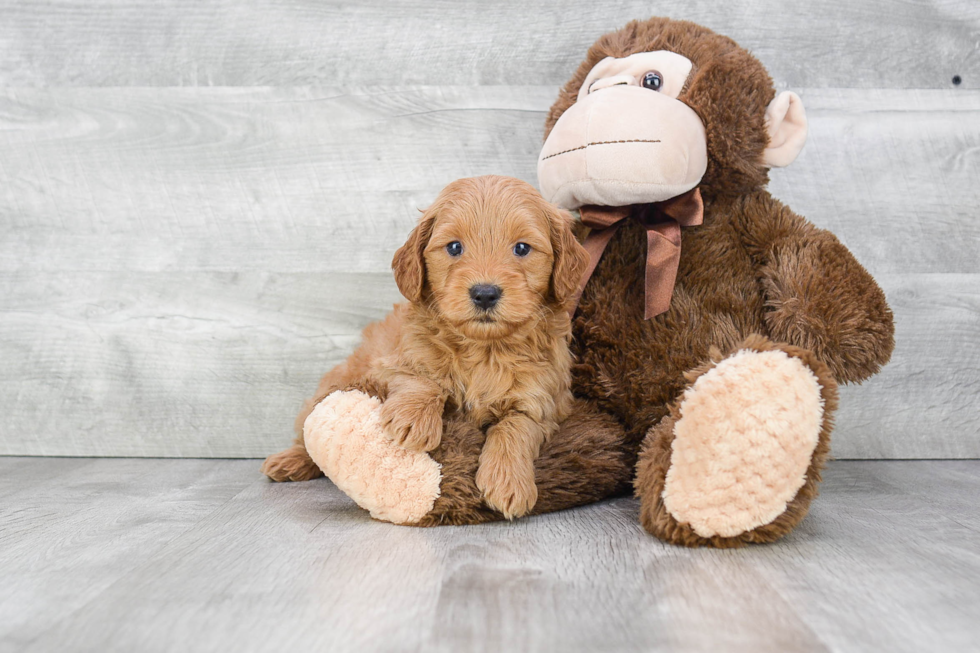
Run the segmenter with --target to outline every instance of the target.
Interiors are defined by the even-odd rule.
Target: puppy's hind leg
[[[326,374],[321,380],[314,398],[305,402],[295,422],[296,439],[294,445],[285,450],[267,457],[261,471],[273,481],[304,481],[320,477],[324,474],[309,455],[304,442],[304,423],[316,406],[326,397],[335,391],[351,387],[366,377],[371,366],[376,359],[393,351],[400,337],[401,326],[406,309],[405,305],[396,305],[393,311],[381,321],[368,325],[363,332],[362,342],[349,357]]]
[[[309,455],[304,444],[295,444],[284,451],[268,456],[262,466],[261,471],[272,480],[277,482],[290,481],[304,481],[313,479],[323,475],[323,473]]]
[[[305,445],[303,431],[303,424],[316,405],[328,394],[336,389],[335,386],[348,382],[347,366],[345,362],[327,374],[321,382],[318,394],[313,400],[306,400],[296,420],[296,429],[297,435],[292,446],[280,452],[267,456],[260,471],[273,481],[279,482],[312,480],[324,474],[310,456]]]

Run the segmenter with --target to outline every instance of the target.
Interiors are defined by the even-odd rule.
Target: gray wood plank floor
[[[980,517],[975,505],[980,488],[980,461],[840,461],[832,463],[811,514],[794,534],[776,545],[732,551],[690,550],[665,546],[639,529],[636,500],[624,498],[562,513],[479,527],[412,529],[373,521],[324,479],[304,484],[270,484],[258,475],[258,461],[0,458],[0,651],[253,651],[276,650],[372,651],[376,650],[517,651],[976,651],[980,645]]]

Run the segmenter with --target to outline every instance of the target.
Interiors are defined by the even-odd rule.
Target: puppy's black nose
[[[471,287],[469,293],[474,305],[481,310],[487,311],[493,308],[498,302],[502,293],[502,289],[497,285],[479,284]]]

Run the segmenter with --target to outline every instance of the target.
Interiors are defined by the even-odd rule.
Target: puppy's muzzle
[[[469,291],[470,296],[473,303],[479,310],[488,311],[495,307],[502,294],[502,290],[499,286],[486,284],[478,284],[471,287]]]

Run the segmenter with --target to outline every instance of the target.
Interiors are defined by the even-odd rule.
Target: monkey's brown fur
[[[858,383],[876,373],[889,359],[894,346],[892,315],[880,287],[833,234],[817,228],[770,196],[765,187],[769,176],[762,157],[768,138],[764,122],[765,109],[774,96],[772,81],[760,63],[731,40],[695,24],[658,18],[631,24],[598,40],[550,110],[545,134],[574,102],[587,72],[601,59],[666,49],[688,57],[694,66],[679,99],[693,108],[706,126],[708,167],[699,187],[705,204],[703,225],[685,229],[678,273],[669,311],[649,320],[643,320],[646,239],[642,228],[629,220],[609,243],[583,294],[573,324],[573,390],[577,398],[573,414],[541,451],[535,465],[539,496],[535,513],[585,504],[634,489],[641,502],[641,521],[647,530],[666,541],[684,545],[737,546],[750,542],[771,542],[791,531],[805,515],[816,490],[828,451],[838,383]],[[723,357],[742,349],[783,351],[806,364],[819,382],[824,408],[818,443],[801,489],[777,520],[733,538],[703,538],[673,519],[663,506],[662,495],[682,392]],[[501,518],[483,505],[473,480],[484,434],[450,420],[442,443],[431,455],[444,466],[441,495],[422,525],[472,523]]]

